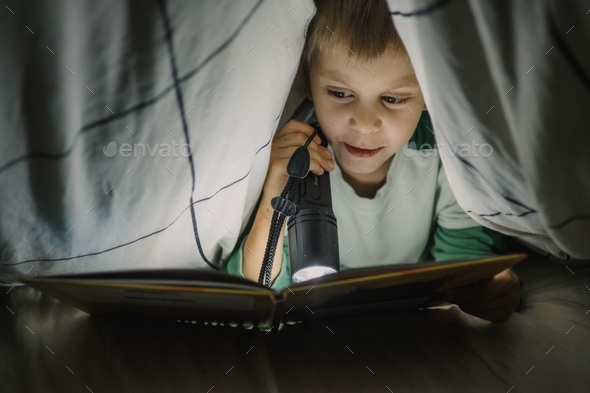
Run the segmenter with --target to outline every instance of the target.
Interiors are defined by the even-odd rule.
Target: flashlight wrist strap
[[[309,171],[311,159],[308,147],[311,142],[318,132],[318,127],[314,127],[314,132],[307,140],[304,146],[300,146],[290,158],[287,167],[287,172],[290,176],[287,183],[280,196],[273,198],[271,202],[274,211],[272,216],[268,239],[263,259],[259,276],[258,283],[270,287],[271,285],[272,269],[279,237],[284,223],[285,217],[295,215],[297,211],[297,206],[299,203],[299,191],[300,183],[307,175]]]
[[[298,203],[299,187],[299,179],[290,177],[286,186],[281,195],[272,199],[271,204],[274,210],[271,221],[269,235],[261,268],[259,276],[258,283],[270,287],[271,285],[272,269],[273,265],[280,233],[286,217],[294,215],[297,209],[296,204]]]

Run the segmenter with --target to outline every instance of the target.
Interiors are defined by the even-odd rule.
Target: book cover
[[[93,315],[114,315],[160,317],[180,320],[237,325],[259,326],[264,329],[278,327],[285,323],[302,321],[309,318],[323,318],[333,316],[390,309],[417,308],[429,301],[438,292],[458,287],[491,277],[527,257],[526,253],[462,261],[417,263],[346,270],[316,279],[290,286],[279,292],[242,278],[210,270],[195,270],[187,269],[122,271],[40,277],[22,277],[22,282],[76,308]]]

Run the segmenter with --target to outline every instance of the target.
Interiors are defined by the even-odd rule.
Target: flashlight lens
[[[302,269],[296,272],[291,276],[294,282],[298,283],[324,276],[328,274],[335,273],[336,271],[334,268],[325,266],[311,266]]]

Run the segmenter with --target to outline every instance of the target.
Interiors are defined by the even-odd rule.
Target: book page
[[[47,294],[90,314],[115,314],[152,316],[186,320],[245,323],[270,325],[274,314],[275,306],[275,294],[272,290],[240,278],[221,273],[175,270],[165,271],[115,272],[83,275],[50,277],[24,278],[21,281]]]
[[[442,291],[466,285],[495,275],[525,258],[527,254],[510,255],[462,261],[417,263],[405,265],[397,265],[347,270],[291,286],[283,291],[282,296],[284,300],[284,313],[288,321],[311,317],[325,316],[337,310],[341,313],[348,308],[361,308],[371,304],[375,307],[390,304],[391,306],[409,304],[414,306],[422,304],[429,300],[435,292]],[[413,302],[399,302],[413,299]]]

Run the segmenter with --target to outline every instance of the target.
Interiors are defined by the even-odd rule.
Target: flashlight
[[[337,221],[332,209],[331,192],[329,174],[326,170],[321,176],[309,172],[306,177],[299,181],[299,202],[296,213],[290,217],[287,223],[290,258],[290,263],[293,281],[298,283],[340,271]],[[327,142],[318,124],[314,126],[322,141],[322,146],[327,147]]]

